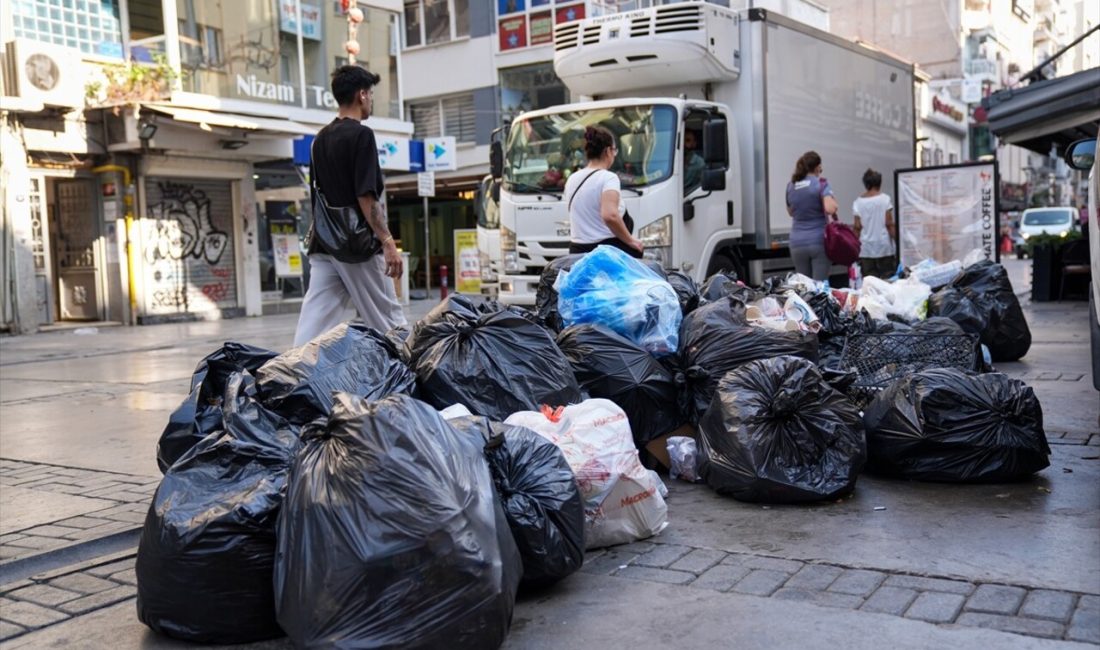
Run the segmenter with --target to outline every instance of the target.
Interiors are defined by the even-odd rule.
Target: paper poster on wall
[[[985,259],[999,261],[998,233],[999,229],[997,188],[998,174],[995,161],[936,167],[899,170],[895,173],[897,231],[901,264],[909,267],[929,258],[941,263],[964,259],[973,250],[980,249]]]
[[[558,23],[568,22],[585,18],[585,8],[583,4],[576,5],[565,7],[560,7],[556,9],[556,15],[555,22]]]
[[[527,46],[526,24],[526,16],[521,15],[516,17],[500,19],[498,26],[500,49],[504,51]]]
[[[481,294],[481,277],[480,260],[476,229],[455,229],[454,234],[454,257],[457,266],[455,281],[455,289],[458,293],[469,294]]]
[[[534,46],[553,42],[553,20],[551,12],[545,11],[546,12],[532,13],[530,16],[530,44]]]
[[[272,223],[270,227],[272,248],[275,268],[276,277],[302,277],[302,262],[298,236],[293,223]]]

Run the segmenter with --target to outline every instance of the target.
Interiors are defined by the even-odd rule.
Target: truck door
[[[679,252],[682,267],[700,278],[705,275],[711,255],[706,249],[715,234],[721,235],[718,240],[725,239],[721,231],[729,231],[729,239],[736,238],[732,197],[732,180],[730,176],[730,150],[727,137],[724,147],[715,142],[706,140],[709,132],[711,140],[718,137],[717,123],[725,122],[727,132],[730,124],[726,114],[721,110],[689,111],[682,126],[680,142],[680,162],[683,196],[682,225]],[[728,268],[733,268],[733,260],[729,260]]]

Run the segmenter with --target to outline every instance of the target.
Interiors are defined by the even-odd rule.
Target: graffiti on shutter
[[[166,314],[184,312],[198,312],[237,306],[235,259],[233,247],[233,209],[230,182],[218,181],[149,178],[146,185],[148,210],[142,222],[142,238],[144,254],[146,311],[151,314]]]

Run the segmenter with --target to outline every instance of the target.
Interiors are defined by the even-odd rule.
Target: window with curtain
[[[460,143],[476,143],[476,125],[473,94],[466,94],[409,104],[409,114],[414,125],[414,139],[420,139],[444,136],[452,136]]]
[[[469,0],[404,0],[405,26],[405,47],[414,47],[422,45],[443,43],[469,36]]]

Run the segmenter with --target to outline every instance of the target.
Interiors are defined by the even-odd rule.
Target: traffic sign
[[[435,175],[433,171],[426,171],[417,174],[417,178],[418,196],[423,197],[435,197]]]

